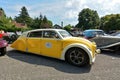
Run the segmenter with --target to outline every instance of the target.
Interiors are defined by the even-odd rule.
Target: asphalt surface
[[[27,53],[17,51],[12,49],[13,48],[8,47],[7,49],[8,51],[7,55],[0,57],[0,80],[120,80],[120,55],[119,53],[109,52],[105,51],[100,54],[97,55],[95,63],[91,66],[83,67],[76,67],[69,64],[64,61],[59,60],[51,58],[41,56]]]

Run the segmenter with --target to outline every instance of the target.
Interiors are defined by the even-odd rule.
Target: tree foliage
[[[70,31],[73,27],[73,26],[69,24],[65,26],[64,29],[68,31]]]
[[[97,11],[92,10],[88,8],[87,8],[85,9],[84,9],[79,13],[78,18],[78,24],[76,26],[77,28],[81,28],[82,30],[87,29],[94,28],[98,28],[100,20],[98,15]]]
[[[107,15],[101,18],[101,23],[100,28],[108,32],[112,30],[120,30],[120,14],[110,14],[112,15]]]
[[[44,16],[42,22],[41,23],[41,27],[44,28],[51,28],[52,26],[52,21],[48,20],[46,16]]]
[[[34,18],[34,19],[30,17],[28,12],[25,6],[24,5],[21,9],[19,16],[15,17],[15,21],[20,22],[18,23],[23,23],[27,24],[28,27],[33,29],[46,28],[52,27],[52,21],[48,20],[46,16],[43,16],[41,13],[39,17]]]
[[[20,23],[24,23],[28,25],[29,26],[31,26],[32,20],[32,18],[30,17],[26,7],[24,5],[21,9],[19,16],[17,16],[15,17],[15,21],[19,22]]]
[[[33,18],[30,17],[26,7],[24,6],[23,6],[20,11],[19,15],[14,18],[14,20],[10,17],[7,17],[3,9],[1,7],[0,10],[0,29],[7,31],[22,31],[32,29],[47,28],[51,28],[53,25],[52,21],[48,20],[46,16],[41,14],[37,17]],[[102,17],[101,16],[101,20],[99,17],[97,11],[89,9],[90,8],[87,8],[83,9],[80,13],[79,11],[78,20],[78,24],[74,27],[80,28],[82,30],[95,28],[99,28],[104,30],[108,32],[112,30],[120,30],[120,14],[116,14],[106,15]],[[24,23],[28,25],[26,26],[30,28],[18,28],[11,22],[15,20],[16,22],[20,23]],[[65,26],[64,29],[69,31],[69,30],[73,27],[69,24]]]
[[[48,20],[46,16],[43,17],[41,13],[40,16],[35,18],[34,18],[32,23],[31,28],[35,29],[44,28],[51,28],[53,24],[52,25],[52,21]]]
[[[11,18],[6,17],[6,15],[3,9],[1,7],[0,9],[0,29],[6,31],[12,31],[14,28],[12,22],[11,23]]]
[[[14,20],[10,17],[8,18],[4,12],[4,11],[1,7],[0,10],[0,29],[7,31],[23,31],[32,29],[47,28],[51,28],[53,24],[52,25],[52,21],[48,20],[46,16],[43,16],[41,13],[39,17],[34,18],[34,19],[30,17],[26,7],[24,5],[21,9],[20,14],[17,16],[15,16]],[[28,26],[24,28],[16,28],[18,27],[14,24],[15,20],[17,23],[25,24]]]

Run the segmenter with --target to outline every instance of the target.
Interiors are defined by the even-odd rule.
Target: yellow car
[[[66,30],[58,29],[38,29],[34,30],[31,30],[23,33],[16,41],[11,44],[11,47],[21,51],[28,52],[45,56],[47,56],[63,60],[65,60],[74,65],[78,66],[82,66],[86,65],[91,64],[95,61],[95,54],[98,53],[99,50],[96,49],[96,44],[94,42],[90,42],[89,40],[82,38],[78,37],[74,37],[69,34]]]

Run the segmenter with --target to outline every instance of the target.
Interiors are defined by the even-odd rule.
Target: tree
[[[101,21],[100,28],[106,31],[107,32],[111,31],[112,30],[120,30],[120,14],[110,14],[112,15],[107,15],[101,18]]]
[[[38,17],[36,18],[34,18],[31,26],[30,27],[34,29],[39,29],[40,27],[40,22]]]
[[[43,22],[46,23],[48,22],[46,21],[48,21],[46,16],[43,17]]]
[[[0,9],[0,29],[6,31],[13,31],[14,28],[12,22],[11,23],[12,19],[13,18],[10,18],[6,17],[6,15],[3,9],[1,7]]]
[[[15,17],[15,21],[19,22],[20,23],[24,23],[28,25],[29,26],[31,26],[32,20],[32,19],[29,15],[27,10],[25,6],[24,5],[21,9],[19,16],[17,16]]]
[[[4,27],[4,21],[6,18],[4,11],[1,7],[0,9],[0,29],[3,25]]]
[[[51,28],[52,26],[52,21],[48,20],[46,16],[43,17],[41,13],[40,16],[35,18],[34,18],[32,23],[31,28],[35,29],[44,28]]]
[[[52,21],[48,20],[46,16],[44,16],[42,21],[41,24],[41,28],[51,28],[52,26]]]
[[[6,15],[3,9],[1,7],[0,9],[0,17],[6,17]]]
[[[92,10],[88,8],[85,9],[84,9],[79,13],[78,18],[78,25],[77,23],[76,27],[82,29],[83,30],[93,28],[98,28],[99,26],[100,21],[97,11]]]
[[[70,31],[71,30],[73,26],[72,26],[69,24],[65,26],[64,29],[68,31]]]

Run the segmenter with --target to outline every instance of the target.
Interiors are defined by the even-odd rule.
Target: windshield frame
[[[73,37],[70,33],[65,30],[60,30],[58,31],[62,38],[66,38]]]

